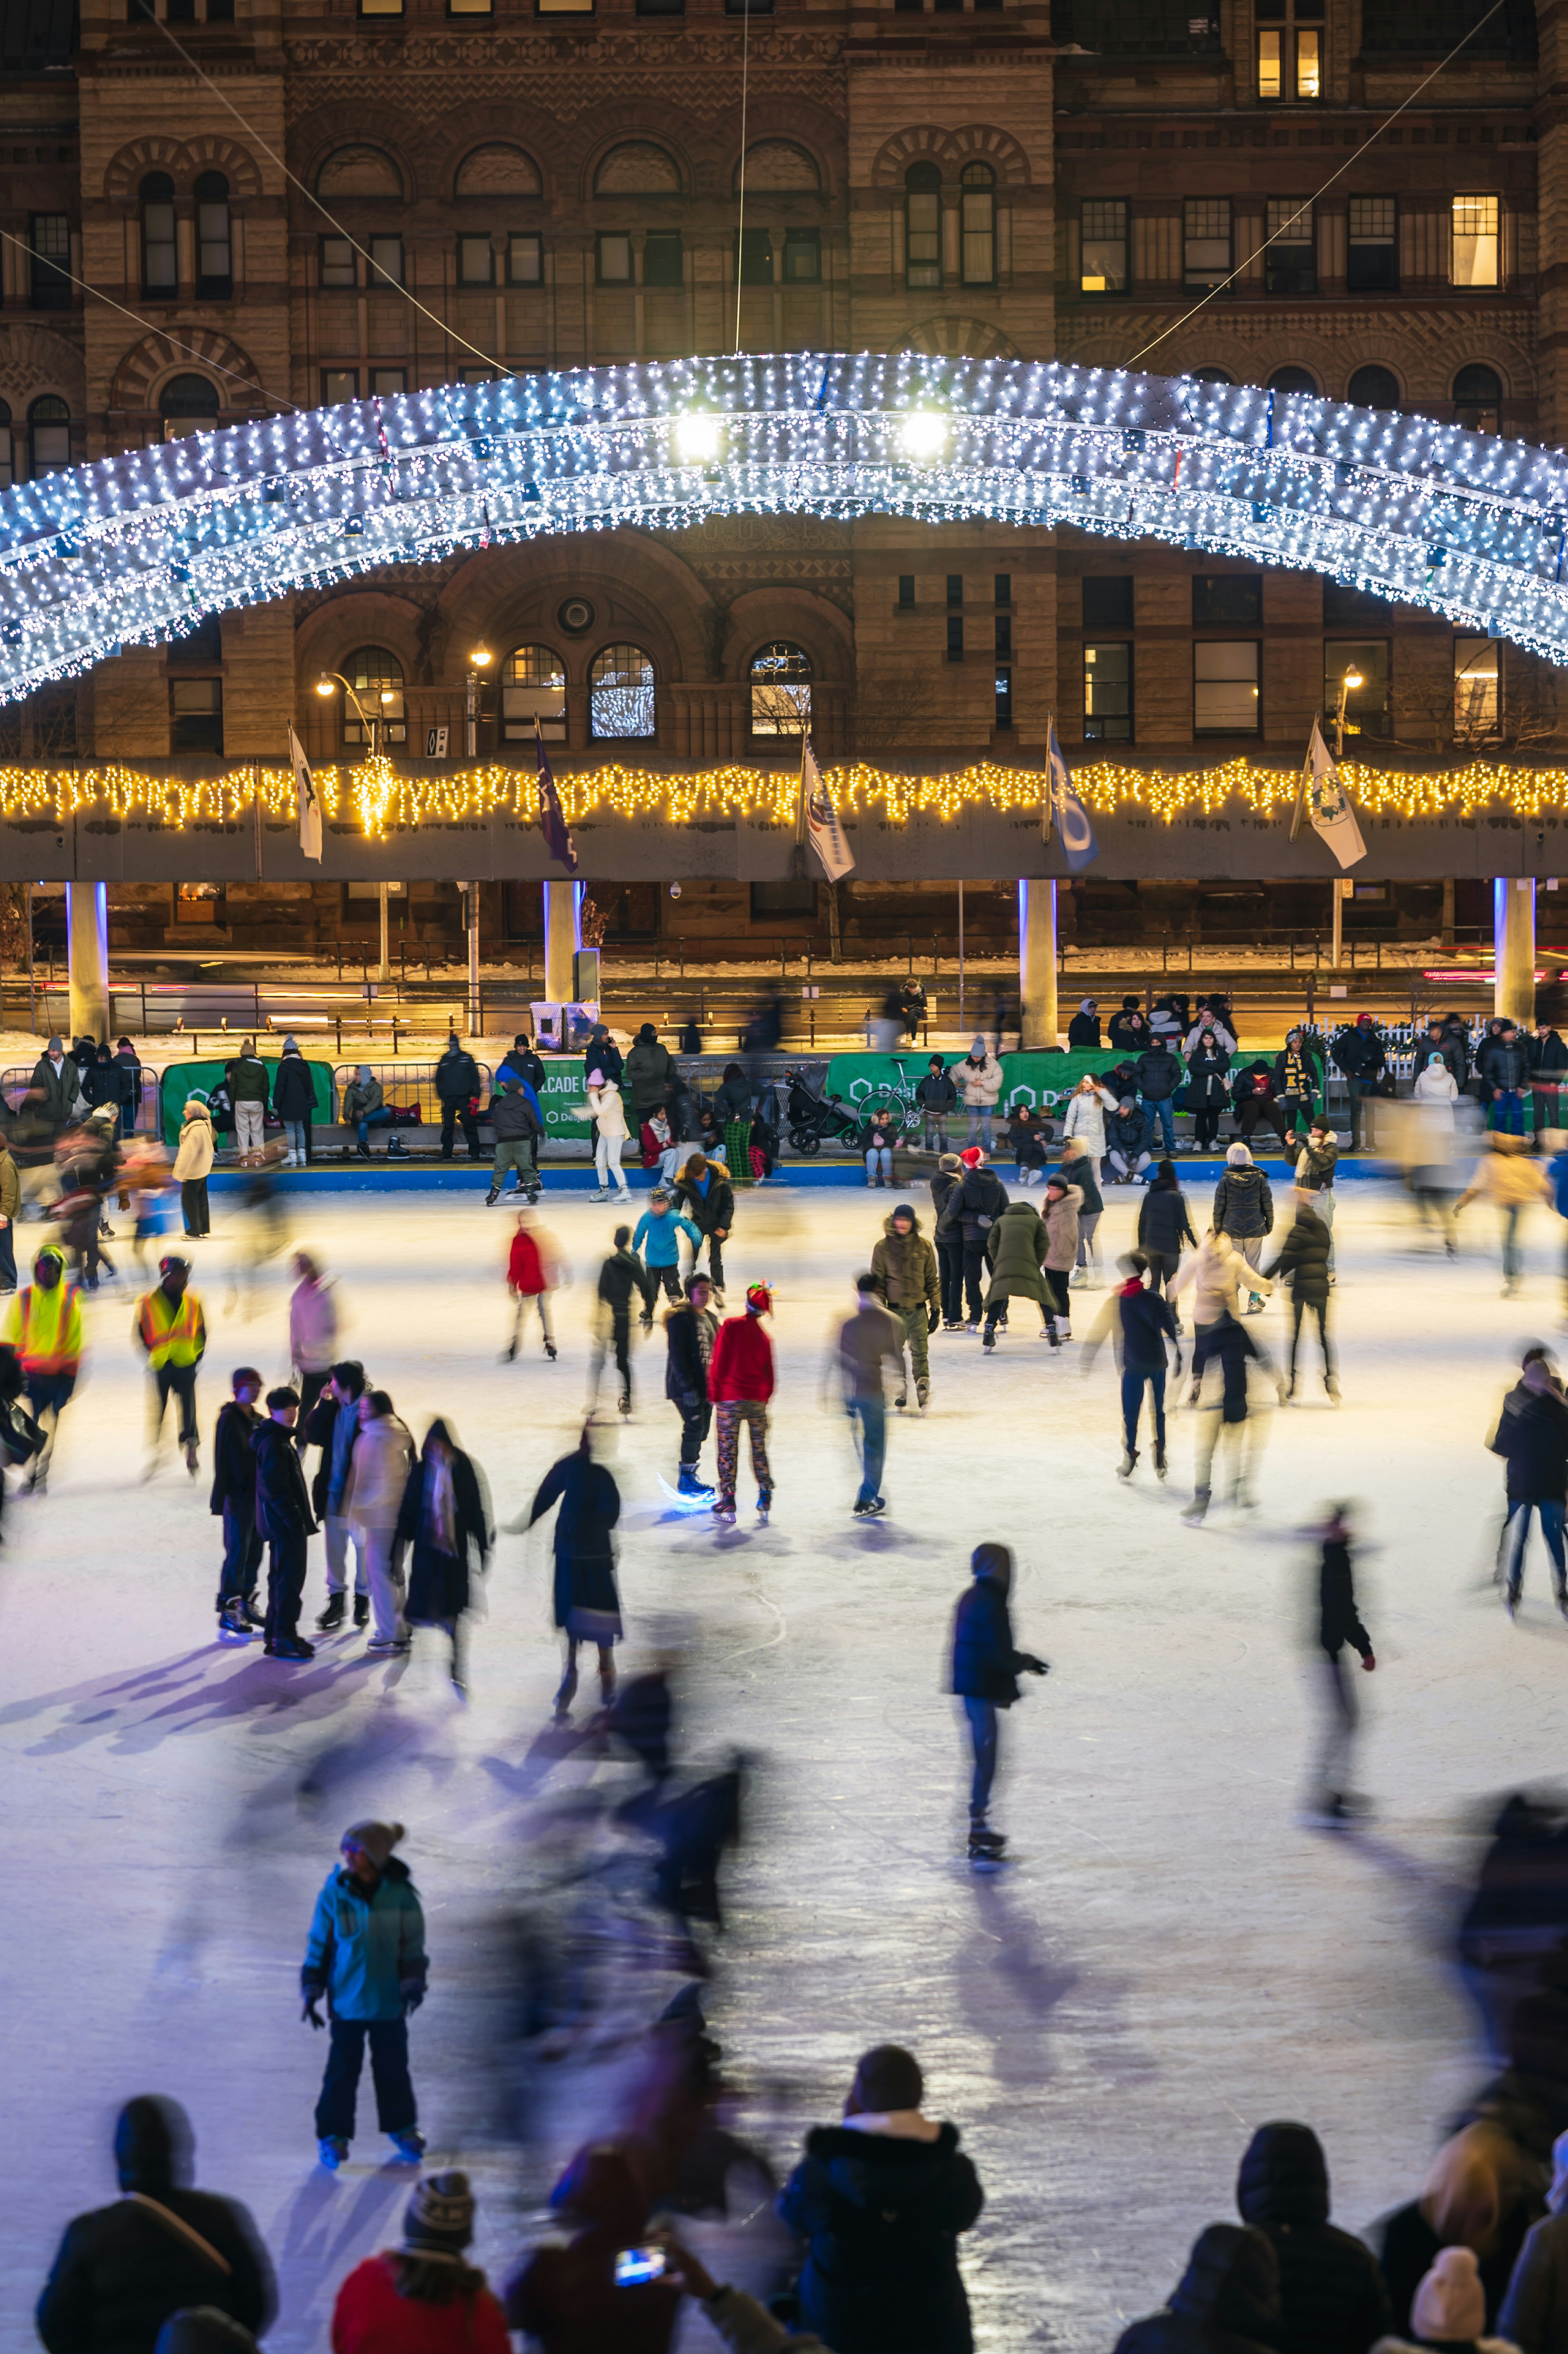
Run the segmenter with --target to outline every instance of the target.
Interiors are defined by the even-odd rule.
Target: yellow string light
[[[296,812],[296,785],[291,769],[249,765],[192,782],[112,765],[78,769],[0,767],[0,819],[61,821],[92,811],[184,830],[196,823],[235,822],[250,814],[259,797],[265,819],[291,823]],[[800,782],[793,769],[762,769],[732,763],[681,775],[618,763],[558,777],[556,785],[568,824],[603,815],[682,826],[720,818],[793,826]],[[445,776],[400,777],[383,756],[344,771],[329,766],[313,772],[327,819],[378,840],[393,830],[506,814],[532,825],[537,813],[535,771],[494,763]],[[1457,769],[1412,774],[1346,760],[1340,771],[1361,814],[1371,819],[1467,819],[1499,804],[1521,820],[1568,810],[1568,769],[1509,768],[1478,758]],[[1145,770],[1102,759],[1078,768],[1073,781],[1085,805],[1102,815],[1141,814],[1165,824],[1193,816],[1213,817],[1238,802],[1257,820],[1282,819],[1299,788],[1298,771],[1255,768],[1242,756],[1216,767],[1189,771]],[[841,815],[878,812],[900,826],[917,815],[952,822],[969,810],[1036,811],[1048,790],[1047,771],[980,763],[927,777],[853,762],[823,773]]]

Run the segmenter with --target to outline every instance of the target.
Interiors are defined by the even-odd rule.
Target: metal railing
[[[381,1084],[387,1106],[395,1111],[413,1108],[418,1109],[418,1126],[439,1126],[443,1116],[435,1084],[438,1064],[401,1059],[395,1062],[366,1063],[372,1076]],[[345,1089],[357,1079],[360,1065],[345,1063],[334,1068],[334,1077],[340,1111]],[[479,1097],[485,1102],[493,1092],[493,1079],[490,1066],[475,1061],[480,1081]]]

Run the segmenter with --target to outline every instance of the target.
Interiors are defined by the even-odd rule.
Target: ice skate
[[[907,1401],[906,1387],[901,1385],[895,1398],[894,1404],[896,1410],[902,1411],[906,1409]]]
[[[354,1599],[353,1618],[354,1627],[357,1629],[363,1629],[369,1622],[369,1601],[367,1596],[356,1593]]]
[[[618,1401],[618,1408],[622,1416],[630,1419],[632,1410],[632,1401],[630,1394],[627,1392],[621,1394]]]
[[[241,1606],[230,1603],[217,1616],[217,1634],[219,1641],[234,1641],[248,1642],[254,1638],[254,1630],[245,1620],[241,1613]]]
[[[980,1828],[970,1831],[967,1848],[967,1859],[972,1869],[979,1871],[997,1871],[1002,1867],[1006,1860],[1004,1853],[1006,1842],[1003,1835]]]
[[[917,1410],[923,1414],[927,1407],[929,1397],[929,1383],[927,1379],[922,1378],[916,1381],[916,1388]]]
[[[557,1348],[553,1341],[546,1340],[544,1344],[546,1360],[553,1362],[556,1360],[558,1353]]]
[[[514,1338],[502,1353],[501,1362],[504,1363],[514,1362],[518,1354],[518,1342]]]
[[[345,1596],[341,1591],[331,1595],[325,1606],[316,1618],[317,1632],[329,1633],[343,1626],[346,1613]]]
[[[715,1522],[721,1525],[729,1526],[735,1523],[736,1515],[734,1501],[718,1500],[713,1506],[713,1517]]]
[[[281,1637],[275,1643],[264,1646],[266,1656],[292,1660],[308,1660],[315,1657],[315,1647],[296,1635]]]
[[[994,1328],[989,1325],[984,1330],[982,1340],[982,1347],[985,1352],[992,1352],[996,1346]]]
[[[1137,1450],[1131,1450],[1124,1448],[1123,1455],[1117,1468],[1117,1476],[1124,1481],[1131,1477],[1138,1459]]]
[[[488,1207],[495,1205],[501,1198],[499,1187],[493,1184],[486,1195],[484,1206]]]
[[[424,2155],[427,2145],[425,2137],[415,2126],[388,2135],[399,2158],[406,2162],[418,2165]]]
[[[318,2154],[321,2166],[330,2171],[336,2171],[348,2157],[349,2145],[346,2139],[334,2137],[323,2137],[318,2143]]]
[[[1153,1448],[1152,1462],[1157,1478],[1162,1480],[1167,1477],[1168,1466],[1165,1446],[1161,1443],[1157,1441]]]
[[[577,1675],[575,1666],[567,1670],[554,1697],[553,1714],[557,1722],[568,1717],[577,1687]]]
[[[1180,1518],[1190,1526],[1201,1525],[1205,1517],[1210,1499],[1207,1493],[1203,1492],[1194,1496],[1191,1503],[1182,1511]]]
[[[703,1482],[695,1466],[682,1465],[679,1469],[677,1490],[679,1495],[710,1502],[714,1500],[715,1490]]]
[[[199,1473],[199,1451],[196,1442],[189,1442],[184,1451],[184,1458],[188,1474],[194,1478]]]

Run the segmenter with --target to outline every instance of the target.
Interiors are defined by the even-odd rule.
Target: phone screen
[[[662,2276],[666,2267],[665,2251],[657,2245],[625,2249],[618,2253],[615,2261],[615,2281],[618,2285],[643,2285]]]

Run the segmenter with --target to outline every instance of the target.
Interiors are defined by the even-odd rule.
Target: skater
[[[1041,1272],[1044,1287],[1042,1304],[1046,1338],[1053,1348],[1072,1339],[1069,1280],[1076,1254],[1080,1191],[1066,1171],[1059,1167],[1047,1182],[1044,1216],[1045,1248]]]
[[[436,1418],[429,1426],[418,1459],[408,1471],[396,1527],[396,1543],[407,1552],[409,1563],[405,1616],[408,1626],[435,1625],[447,1635],[450,1647],[450,1681],[460,1698],[466,1698],[467,1682],[461,1641],[461,1621],[470,1605],[471,1574],[484,1572],[493,1539],[482,1476],[472,1459],[456,1445],[445,1419]],[[377,1649],[397,1649],[395,1638],[383,1638]]]
[[[1055,1290],[1042,1272],[1048,1242],[1048,1225],[1029,1201],[1011,1201],[988,1235],[986,1255],[991,1276],[986,1299],[982,1349],[994,1352],[997,1322],[1006,1319],[1010,1302],[1014,1299],[1033,1300],[1040,1311],[1043,1335],[1046,1330],[1047,1310],[1055,1308]],[[1060,1181],[1054,1175],[1045,1195],[1047,1213],[1058,1197],[1055,1190]]]
[[[333,1283],[306,1252],[296,1252],[292,1265],[298,1279],[290,1300],[290,1361],[298,1377],[302,1408],[307,1423],[330,1374],[335,1356],[338,1320]]]
[[[1111,1339],[1119,1373],[1125,1451],[1117,1475],[1129,1479],[1139,1458],[1138,1437],[1145,1387],[1150,1391],[1154,1435],[1153,1469],[1161,1480],[1167,1474],[1165,1397],[1168,1342],[1175,1353],[1174,1371],[1179,1378],[1182,1366],[1176,1316],[1169,1301],[1146,1278],[1149,1265],[1142,1251],[1133,1251],[1118,1261],[1125,1280],[1105,1305],[1089,1333],[1082,1367],[1086,1375],[1104,1339]]]
[[[312,1509],[323,1528],[328,1600],[316,1623],[317,1632],[329,1633],[343,1625],[345,1617],[348,1556],[351,1549],[355,1556],[354,1627],[361,1629],[368,1623],[369,1605],[365,1548],[344,1509],[354,1451],[361,1431],[357,1407],[366,1387],[364,1367],[358,1361],[342,1361],[333,1366],[328,1383],[305,1423],[303,1444],[321,1450],[311,1489]]]
[[[1150,1114],[1130,1094],[1123,1095],[1107,1128],[1107,1157],[1115,1182],[1125,1183],[1142,1176],[1150,1164],[1151,1121]]]
[[[1174,1163],[1167,1158],[1157,1164],[1156,1172],[1139,1205],[1136,1239],[1148,1265],[1150,1289],[1157,1293],[1163,1288],[1169,1293],[1180,1267],[1184,1244],[1196,1249],[1197,1242],[1185,1196],[1181,1190]],[[1178,1316],[1176,1329],[1182,1329]]]
[[[1457,1214],[1473,1200],[1483,1197],[1494,1203],[1499,1214],[1504,1299],[1517,1295],[1524,1266],[1518,1235],[1522,1214],[1534,1201],[1552,1202],[1552,1189],[1540,1163],[1530,1156],[1528,1140],[1519,1135],[1494,1133],[1487,1139],[1488,1148],[1470,1183],[1455,1204]]]
[[[1212,1499],[1213,1457],[1223,1440],[1235,1463],[1232,1500],[1238,1511],[1252,1508],[1250,1478],[1260,1445],[1260,1431],[1249,1393],[1251,1367],[1255,1363],[1264,1374],[1273,1375],[1269,1361],[1241,1321],[1227,1310],[1204,1331],[1194,1348],[1190,1401],[1196,1406],[1194,1496],[1181,1516],[1191,1526],[1202,1524]],[[1276,1383],[1283,1401],[1284,1384]]]
[[[21,1177],[17,1164],[11,1152],[8,1140],[0,1134],[0,1295],[14,1292],[16,1287],[17,1274],[15,1252],[15,1231],[22,1203]]]
[[[416,1453],[410,1433],[396,1415],[390,1396],[382,1389],[366,1389],[357,1403],[358,1431],[344,1499],[344,1511],[360,1543],[371,1608],[368,1652],[379,1655],[407,1650],[409,1642],[403,1612],[402,1545],[397,1530]]]
[[[961,1331],[963,1320],[963,1246],[961,1230],[943,1228],[942,1214],[953,1191],[961,1181],[964,1172],[959,1155],[944,1152],[929,1182],[934,1220],[934,1244],[938,1264],[943,1330]]]
[[[1545,1351],[1538,1346],[1525,1352],[1520,1381],[1509,1394],[1489,1447],[1507,1462],[1507,1510],[1498,1558],[1510,1617],[1516,1614],[1520,1594],[1525,1547],[1532,1511],[1538,1515],[1549,1554],[1559,1612],[1568,1619],[1568,1565],[1564,1544],[1564,1519],[1568,1500],[1568,1407],[1560,1381]]]
[[[424,2000],[429,1971],[421,1903],[407,1866],[392,1853],[406,1835],[402,1824],[366,1820],[351,1825],[341,1842],[342,1863],[332,1870],[316,1902],[302,1974],[302,2016],[315,2030],[329,2024],[331,2049],[314,2120],[321,2164],[334,2171],[346,2158],[355,2130],[357,2089],[368,2041],[378,2123],[402,2159],[417,2165],[425,2149],[408,2065],[407,2020]],[[316,2006],[325,1997],[330,2019],[323,2021]]]
[[[264,1144],[256,1165],[244,1180],[240,1202],[242,1215],[230,1263],[230,1278],[224,1311],[231,1314],[237,1308],[245,1320],[249,1320],[260,1290],[260,1278],[268,1265],[280,1254],[287,1239],[288,1226],[277,1173],[285,1155],[285,1148],[276,1140]]]
[[[1192,1380],[1197,1384],[1206,1359],[1206,1333],[1226,1315],[1239,1315],[1242,1290],[1261,1308],[1260,1293],[1273,1291],[1273,1281],[1247,1265],[1229,1237],[1216,1234],[1211,1226],[1192,1257],[1182,1260],[1165,1288],[1171,1301],[1192,1286],[1194,1344]]]
[[[1068,1100],[1064,1121],[1064,1142],[1077,1142],[1091,1159],[1097,1179],[1101,1173],[1107,1150],[1107,1119],[1118,1110],[1118,1097],[1095,1074],[1086,1073],[1079,1080]]]
[[[220,1638],[248,1641],[266,1622],[257,1606],[257,1586],[263,1549],[256,1514],[256,1460],[251,1443],[260,1423],[257,1409],[263,1387],[262,1376],[255,1368],[240,1367],[231,1376],[231,1398],[220,1409],[214,1435],[214,1479],[209,1499],[209,1512],[221,1518],[224,1553],[217,1606]]]
[[[723,1161],[714,1161],[699,1150],[688,1156],[672,1199],[676,1209],[687,1214],[704,1235],[708,1246],[708,1269],[718,1301],[723,1303],[725,1282],[722,1253],[734,1224],[734,1191]]]
[[[207,1179],[213,1165],[215,1149],[211,1119],[206,1104],[195,1096],[186,1101],[173,1171],[174,1179],[180,1186],[185,1234],[189,1238],[203,1238],[210,1233]]]
[[[917,1083],[914,1099],[923,1119],[923,1150],[946,1153],[948,1150],[948,1122],[958,1108],[959,1093],[942,1055],[929,1056],[927,1075]]]
[[[265,1119],[270,1098],[270,1082],[266,1065],[258,1057],[253,1038],[243,1039],[238,1054],[225,1065],[225,1080],[234,1114],[236,1143],[242,1164],[260,1150],[263,1141]]]
[[[772,1480],[767,1448],[768,1405],[776,1384],[772,1345],[762,1327],[762,1319],[771,1311],[771,1291],[764,1282],[747,1287],[744,1313],[727,1318],[719,1327],[709,1373],[709,1395],[716,1409],[718,1490],[714,1508],[715,1519],[723,1523],[734,1523],[740,1428],[744,1422],[747,1431],[752,1471],[758,1486],[757,1511],[760,1520],[768,1518],[772,1498]]]
[[[1080,1140],[1073,1139],[1065,1143],[1060,1164],[1061,1172],[1080,1193],[1075,1264],[1069,1278],[1070,1287],[1099,1288],[1104,1279],[1096,1238],[1104,1206],[1095,1156]]]
[[[1085,1000],[1080,1002],[1079,1011],[1070,1018],[1067,1034],[1067,1049],[1069,1053],[1086,1051],[1098,1052],[1103,1047],[1097,1000]]]
[[[529,1209],[520,1212],[507,1257],[507,1288],[514,1305],[512,1334],[503,1362],[514,1361],[520,1346],[523,1328],[530,1305],[535,1306],[539,1319],[546,1358],[553,1363],[558,1356],[550,1317],[549,1297],[559,1280],[559,1263],[553,1239]]]
[[[1297,1361],[1303,1316],[1308,1312],[1317,1317],[1325,1388],[1330,1400],[1338,1405],[1340,1394],[1328,1326],[1330,1244],[1329,1229],[1311,1204],[1313,1196],[1300,1196],[1296,1217],[1275,1260],[1263,1273],[1276,1281],[1291,1283],[1292,1320],[1287,1401],[1294,1400],[1297,1391]]]
[[[923,2115],[924,2076],[913,2054],[899,2046],[885,2043],[863,2053],[843,2105],[843,2124],[811,2128],[805,2152],[778,2200],[778,2214],[807,2248],[799,2287],[801,2323],[838,2354],[887,2354],[895,2348],[915,2354],[965,2354],[973,2343],[969,2305],[958,2260],[957,2238],[978,2220],[984,2200],[974,2166],[959,2150],[958,2128]],[[808,2339],[784,2338],[783,2346],[807,2345]]]
[[[938,1237],[948,1233],[959,1241],[968,1331],[980,1331],[982,1312],[980,1281],[990,1231],[1007,1205],[1009,1198],[1000,1179],[987,1165],[983,1149],[971,1145],[959,1157],[962,1174],[948,1194],[938,1219]]]
[[[703,1235],[684,1215],[673,1210],[670,1193],[662,1185],[655,1185],[649,1197],[649,1207],[640,1219],[632,1236],[632,1251],[641,1257],[648,1277],[649,1312],[644,1319],[645,1325],[652,1322],[652,1298],[661,1288],[669,1299],[678,1301],[683,1295],[679,1270],[680,1237],[683,1233],[690,1244],[694,1261],[702,1247]]]
[[[1231,1099],[1225,1078],[1231,1067],[1232,1053],[1212,1020],[1205,1017],[1188,1039],[1186,1103],[1193,1117],[1193,1150],[1212,1150],[1217,1139],[1221,1119]]]
[[[1016,1677],[1022,1672],[1045,1676],[1048,1665],[1033,1654],[1014,1649],[1009,1603],[1014,1564],[1012,1551],[1001,1543],[979,1543],[971,1556],[972,1583],[958,1602],[952,1630],[951,1690],[962,1701],[973,1755],[969,1818],[969,1859],[978,1864],[1000,1861],[1006,1838],[988,1826],[990,1800],[998,1761],[998,1712],[1012,1705],[1020,1697]]]
[[[256,1524],[269,1546],[268,1600],[264,1626],[264,1656],[298,1660],[313,1659],[315,1648],[298,1634],[298,1622],[305,1582],[307,1541],[316,1531],[294,1434],[300,1402],[296,1391],[280,1386],[266,1394],[267,1417],[252,1435],[252,1447],[256,1459]]]
[[[535,1496],[524,1527],[529,1529],[555,1505],[559,1504],[554,1536],[554,1617],[566,1640],[564,1673],[553,1703],[556,1719],[567,1717],[577,1688],[577,1653],[580,1643],[591,1641],[597,1648],[601,1704],[609,1706],[617,1687],[612,1649],[623,1632],[615,1568],[612,1534],[620,1512],[619,1488],[608,1466],[593,1459],[593,1424],[585,1423],[577,1447],[551,1466]]]
[[[1233,1238],[1250,1268],[1258,1268],[1264,1245],[1271,1233],[1274,1222],[1273,1198],[1266,1176],[1256,1167],[1247,1143],[1238,1140],[1227,1148],[1225,1170],[1216,1184],[1212,1218],[1213,1232]],[[1248,1313],[1257,1313],[1262,1307],[1262,1296],[1255,1289],[1249,1298]]]
[[[993,1116],[1003,1081],[1001,1066],[982,1035],[974,1037],[969,1055],[953,1066],[951,1074],[969,1115],[968,1146],[981,1148],[989,1156],[993,1145]]]
[[[614,1191],[621,1201],[630,1201],[630,1193],[621,1164],[621,1154],[629,1132],[618,1085],[598,1067],[589,1074],[587,1097],[588,1112],[595,1129],[594,1162],[598,1185],[590,1199],[603,1201]]]
[[[1304,1200],[1324,1225],[1329,1235],[1328,1276],[1330,1286],[1335,1280],[1333,1234],[1336,1207],[1335,1181],[1339,1153],[1338,1139],[1326,1115],[1320,1112],[1313,1117],[1296,1164],[1295,1183],[1298,1204]]]
[[[667,1348],[665,1393],[682,1417],[677,1492],[712,1503],[715,1490],[703,1482],[698,1469],[701,1450],[712,1425],[713,1407],[709,1394],[710,1373],[718,1331],[718,1319],[710,1307],[712,1286],[707,1276],[694,1268],[687,1281],[685,1301],[668,1310],[664,1320]]]
[[[472,2238],[475,2203],[467,2174],[455,2169],[429,2173],[418,2184],[405,2211],[401,2245],[366,2258],[344,2280],[334,2305],[331,2338],[333,2354],[512,2354],[504,2311],[467,2254]]]
[[[304,1167],[310,1163],[313,1150],[313,1125],[315,1109],[313,1076],[292,1034],[286,1035],[272,1083],[273,1109],[284,1127],[285,1166]]]
[[[64,1257],[57,1245],[47,1245],[34,1261],[34,1281],[15,1295],[0,1339],[14,1348],[26,1386],[29,1413],[45,1433],[44,1443],[33,1459],[26,1482],[30,1491],[46,1490],[61,1416],[74,1391],[83,1352],[83,1331],[78,1289],[66,1281]]]
[[[878,1297],[900,1322],[913,1375],[917,1409],[924,1413],[929,1398],[928,1335],[936,1331],[941,1313],[936,1251],[922,1232],[913,1204],[897,1204],[885,1224],[883,1237],[874,1247],[870,1267]],[[895,1408],[905,1410],[907,1401],[908,1376],[901,1346]]]
[[[1354,1592],[1351,1548],[1351,1524],[1349,1506],[1335,1505],[1317,1535],[1321,1546],[1318,1577],[1319,1644],[1324,1658],[1325,1728],[1318,1771],[1318,1787],[1308,1808],[1308,1818],[1323,1828],[1340,1826],[1365,1809],[1351,1787],[1351,1766],[1360,1713],[1352,1681],[1341,1656],[1347,1644],[1359,1654],[1362,1671],[1372,1672],[1377,1665],[1371,1640],[1359,1617]]]
[[[481,1156],[475,1106],[482,1087],[477,1066],[471,1055],[462,1048],[455,1034],[450,1034],[448,1044],[436,1066],[435,1085],[441,1113],[440,1149],[441,1160],[450,1161],[454,1157],[456,1123],[461,1120],[470,1159],[476,1161]]]
[[[493,1097],[489,1110],[496,1140],[491,1183],[485,1204],[491,1207],[500,1200],[507,1170],[514,1172],[514,1193],[524,1193],[531,1204],[537,1200],[541,1189],[537,1162],[544,1134],[541,1119],[521,1079],[514,1076],[507,1078]]]
[[[902,1379],[905,1324],[881,1303],[874,1274],[868,1269],[855,1278],[857,1309],[838,1329],[835,1350],[844,1410],[855,1432],[863,1473],[852,1510],[854,1517],[875,1517],[886,1509],[880,1487],[885,1455],[886,1396],[883,1370],[885,1360],[895,1365]]]
[[[1266,2234],[1275,2250],[1280,2271],[1280,2315],[1270,2340],[1281,2354],[1365,2354],[1393,2326],[1387,2293],[1377,2261],[1364,2242],[1330,2222],[1330,2186],[1322,2147],[1316,2134],[1305,2125],[1278,2121],[1259,2126],[1242,2158],[1236,2186],[1236,2206],[1243,2221]]]
[[[1448,1055],[1434,1047],[1414,1084],[1412,1093],[1413,1112],[1406,1127],[1406,1178],[1424,1228],[1436,1226],[1449,1259],[1458,1256],[1455,1204],[1462,1185],[1455,1166],[1455,1109],[1460,1092]],[[1560,1214],[1563,1204],[1559,1187],[1556,1195]]]
[[[599,1276],[588,1382],[588,1413],[590,1416],[597,1403],[606,1354],[612,1350],[620,1384],[618,1405],[623,1417],[632,1412],[632,1386],[630,1351],[632,1299],[640,1302],[640,1317],[645,1330],[652,1327],[652,1302],[656,1289],[641,1262],[630,1247],[632,1229],[623,1225],[614,1230],[614,1249],[602,1264]]]
[[[199,1456],[196,1393],[196,1370],[206,1347],[205,1319],[199,1299],[189,1290],[189,1262],[174,1254],[160,1260],[160,1283],[139,1302],[132,1336],[145,1356],[154,1384],[149,1399],[148,1457],[144,1478],[154,1471],[166,1407],[171,1392],[179,1402],[178,1443],[190,1476],[196,1476]]]

